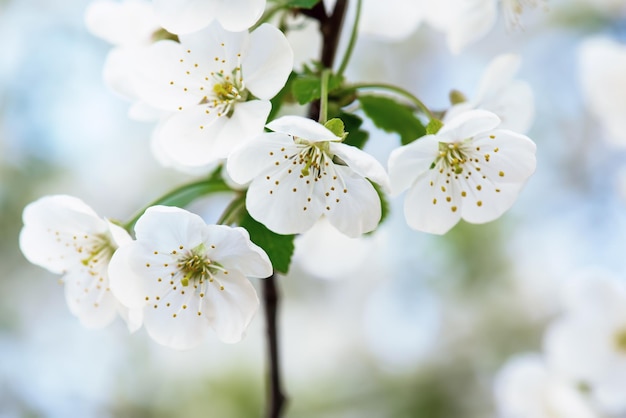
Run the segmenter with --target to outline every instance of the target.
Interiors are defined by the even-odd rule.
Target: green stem
[[[249,30],[250,33],[264,23],[268,22],[276,13],[284,9],[286,9],[286,6],[282,4],[278,4],[273,7],[269,8],[264,12],[262,16]]]
[[[328,110],[328,87],[330,75],[332,70],[328,69],[323,69],[321,77],[321,93],[320,102],[319,123],[325,124],[327,120]]]
[[[337,76],[342,76],[346,69],[354,49],[358,35],[358,29],[360,18],[362,6],[362,0],[357,0],[357,6],[355,18],[351,33],[350,39],[339,68],[337,72]]]
[[[390,91],[395,93],[408,99],[414,104],[431,120],[438,120],[432,112],[422,101],[406,90],[394,85],[382,83],[359,83],[348,86],[348,90],[373,89],[378,89]]]
[[[217,222],[217,224],[224,225],[230,225],[236,222],[236,218],[240,211],[245,205],[246,193],[241,193],[236,196],[229,204],[224,211]]]
[[[144,213],[149,207],[157,205],[185,206],[198,197],[212,193],[219,192],[233,191],[220,179],[205,179],[187,184],[179,187],[167,193],[153,201],[136,213],[134,217],[121,226],[130,233],[136,222]]]

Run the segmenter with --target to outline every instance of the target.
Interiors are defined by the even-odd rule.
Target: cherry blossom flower
[[[159,142],[158,148],[168,154],[173,163],[193,167],[206,165],[218,159],[227,157],[231,150],[246,140],[261,133],[271,108],[270,99],[283,87],[293,67],[293,54],[286,38],[279,30],[268,24],[264,24],[252,32],[226,32],[217,22],[195,34],[180,36],[180,43],[166,40],[153,43],[143,58],[136,88],[141,98],[150,105],[172,113],[162,121],[154,133],[153,139]]]
[[[543,358],[537,354],[525,354],[514,357],[507,362],[498,373],[495,380],[494,393],[496,406],[499,418],[599,418],[585,397],[576,386],[552,373],[546,366]]]
[[[116,46],[108,53],[104,66],[103,73],[104,81],[111,90],[134,103],[129,110],[129,116],[134,119],[141,120],[155,120],[160,116],[160,112],[139,100],[135,87],[136,81],[136,68],[142,50],[152,44],[156,36],[162,29],[158,23],[151,2],[140,0],[127,0],[122,2],[107,0],[97,0],[88,5],[85,15],[86,26],[91,33]]]
[[[471,100],[453,105],[446,113],[444,123],[452,119],[462,112],[472,109],[483,109],[494,113],[501,119],[500,129],[508,129],[525,134],[531,126],[534,115],[534,104],[533,91],[527,82],[514,79],[521,62],[520,56],[515,54],[503,54],[496,57],[490,62],[481,79],[476,96]]]
[[[119,248],[114,255],[109,268],[112,291],[121,302],[130,308],[144,308],[144,325],[149,335],[158,343],[177,349],[188,349],[200,344],[210,328],[212,328],[223,342],[232,343],[241,340],[247,327],[257,310],[259,302],[255,289],[245,276],[263,278],[272,275],[272,265],[264,251],[251,242],[247,230],[219,225],[207,225],[199,216],[175,207],[155,206],[148,209],[137,222],[135,228],[136,240]]]
[[[449,49],[454,53],[458,53],[468,45],[484,37],[494,26],[498,17],[498,9],[500,8],[509,28],[521,27],[519,17],[528,8],[536,7],[543,0],[441,0],[427,3],[426,19],[430,25],[446,34],[446,38]]]
[[[496,129],[500,122],[498,116],[483,110],[473,110],[462,113],[446,123],[436,135],[427,135],[392,152],[389,159],[389,172],[393,195],[409,189],[405,200],[404,211],[409,226],[417,230],[438,234],[443,234],[453,227],[461,218],[471,223],[484,223],[496,219],[511,207],[529,176],[534,172],[536,164],[535,152],[537,147],[528,137],[508,130]]]
[[[228,31],[241,31],[249,29],[261,16],[265,8],[266,0],[154,0],[154,7],[161,25],[170,32],[181,35],[197,31],[204,28],[216,19]]]
[[[352,238],[375,229],[381,217],[381,204],[377,192],[367,178],[386,188],[388,181],[384,168],[371,156],[355,147],[340,143],[342,139],[317,122],[299,116],[284,116],[269,123],[266,127],[275,132],[263,134],[233,152],[227,162],[227,170],[234,181],[243,184],[251,181],[246,199],[246,206],[251,216],[275,232],[281,234],[303,233],[309,229],[324,215],[336,229]]]
[[[401,41],[409,37],[420,25],[424,17],[426,8],[423,0],[388,0],[383,2],[379,0],[366,0],[363,2],[362,13],[359,28],[360,33],[382,39],[394,41]]]
[[[626,283],[606,273],[594,272],[569,280],[564,291],[565,313],[550,325],[544,337],[544,347],[547,360],[554,369],[567,378],[587,386],[590,390],[590,395],[602,411],[609,414],[622,415],[626,410],[626,399],[623,394],[626,383]]]
[[[29,261],[54,273],[63,274],[62,281],[65,285],[65,295],[70,310],[85,327],[92,328],[104,327],[113,321],[118,313],[126,320],[131,331],[136,330],[141,324],[141,313],[137,311],[128,311],[120,305],[110,291],[107,269],[112,255],[118,246],[132,239],[123,229],[112,223],[99,217],[92,209],[79,199],[64,195],[45,196],[25,207],[23,214],[24,226],[20,234],[20,247],[23,254]]]
[[[597,119],[606,132],[609,140],[614,143],[622,146],[626,144],[626,120],[623,116],[626,112],[626,46],[614,40],[600,36],[586,39],[580,46],[578,55],[579,67],[579,76],[586,103],[590,111]]]

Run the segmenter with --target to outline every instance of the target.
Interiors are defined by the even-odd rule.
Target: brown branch
[[[268,355],[269,359],[269,384],[268,393],[269,399],[266,414],[266,418],[280,418],[286,402],[286,397],[282,388],[280,372],[280,361],[278,345],[277,314],[280,296],[276,284],[276,277],[274,274],[268,278],[262,280],[262,293],[265,310]],[[319,21],[322,38],[322,48],[320,58],[320,62],[323,68],[332,68],[335,58],[344,19],[348,4],[348,0],[337,0],[333,13],[329,17],[326,13],[322,1],[309,10],[299,10],[304,14]],[[318,119],[320,108],[319,100],[310,104],[309,117],[314,120]]]
[[[324,10],[323,2],[320,1],[311,11],[308,16],[315,18],[320,22],[320,32],[322,36],[322,48],[320,58],[320,62],[323,68],[332,68],[334,64],[338,45],[345,15],[347,10],[348,0],[337,0],[332,15],[327,16]],[[311,103],[308,114],[308,117],[315,120],[319,117],[320,107],[319,99]]]
[[[269,385],[268,390],[269,400],[266,413],[266,418],[280,418],[286,399],[282,387],[280,372],[280,361],[278,345],[277,315],[279,299],[279,293],[275,283],[276,279],[275,273],[262,281],[262,292],[265,309],[266,328],[267,336],[267,345],[269,364]]]

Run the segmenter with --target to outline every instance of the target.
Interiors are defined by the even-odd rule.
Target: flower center
[[[620,353],[626,354],[626,328],[623,328],[614,335],[614,342],[615,346]]]
[[[303,149],[298,156],[298,163],[305,166],[301,169],[301,174],[304,176],[309,176],[311,168],[314,170],[314,177],[321,177],[324,167],[329,165],[329,161],[333,159],[329,154],[329,146],[328,142],[323,142],[319,143],[313,143]],[[294,138],[295,143],[309,144],[308,141],[295,137]]]
[[[200,104],[207,104],[218,112],[218,116],[223,116],[232,117],[236,103],[246,101],[248,96],[248,92],[244,85],[240,66],[233,70],[231,74],[226,74],[222,71],[211,74],[214,81],[212,88],[212,95],[203,98]]]
[[[463,172],[463,165],[468,161],[459,143],[447,143],[439,142],[439,154],[435,162],[431,165],[431,169],[433,168],[441,161],[445,166],[450,168],[455,174],[459,174]]]
[[[103,261],[108,261],[111,257],[115,249],[111,244],[108,238],[104,235],[96,235],[91,242],[91,248],[88,249],[86,258],[81,259],[81,263],[92,271],[96,268],[97,265]],[[83,246],[78,246],[77,251],[82,254],[85,249]]]
[[[181,279],[182,286],[188,286],[191,279],[195,283],[196,283],[206,280],[212,281],[212,277],[220,267],[218,263],[213,262],[206,256],[205,252],[206,248],[204,244],[200,244],[189,252],[189,253],[178,260],[178,267],[184,275]]]

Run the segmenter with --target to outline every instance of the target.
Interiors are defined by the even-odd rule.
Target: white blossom
[[[85,13],[86,26],[91,33],[114,45],[114,47],[108,54],[104,65],[103,74],[104,81],[111,90],[134,103],[129,111],[129,116],[134,119],[141,120],[154,120],[160,116],[160,112],[139,100],[135,87],[136,81],[136,67],[139,63],[138,58],[142,55],[142,50],[152,44],[155,36],[163,28],[158,24],[151,2],[140,0],[128,0],[121,2],[106,0],[98,0],[89,4]]]
[[[446,113],[444,122],[449,121],[462,112],[472,109],[483,109],[494,113],[501,119],[500,129],[508,129],[525,134],[531,126],[534,115],[534,102],[533,91],[527,82],[514,79],[521,62],[520,56],[515,54],[503,54],[494,58],[490,63],[483,74],[475,97],[471,100],[453,105]]]
[[[561,378],[553,373],[547,368],[543,358],[537,354],[524,354],[512,358],[501,368],[496,377],[494,387],[494,397],[499,418],[601,418],[592,408],[584,395],[575,385]]]
[[[251,216],[275,232],[281,234],[303,233],[309,229],[324,215],[336,229],[352,238],[375,229],[381,217],[381,204],[377,192],[367,178],[386,188],[388,181],[383,167],[371,156],[355,147],[341,143],[341,139],[323,125],[306,118],[295,116],[284,116],[269,123],[266,127],[275,132],[263,134],[233,152],[227,162],[227,169],[233,180],[242,184],[251,181],[246,198],[246,206]]]
[[[263,278],[272,275],[272,266],[268,257],[263,250],[251,242],[247,230],[219,225],[207,225],[199,216],[179,208],[160,206],[155,206],[148,209],[137,222],[135,228],[136,240],[119,248],[113,257],[109,269],[112,291],[122,303],[130,308],[144,308],[144,325],[149,335],[158,343],[177,349],[189,349],[201,343],[211,327],[222,341],[232,343],[240,341],[258,308],[259,302],[255,289],[245,276]]]
[[[222,158],[226,158],[233,148],[262,132],[271,108],[270,100],[284,85],[293,67],[293,54],[286,38],[279,30],[268,24],[263,24],[251,33],[225,31],[217,22],[199,32],[180,36],[180,43],[167,40],[154,43],[142,59],[142,66],[135,86],[141,98],[150,105],[169,112],[170,116],[162,120],[152,138],[160,144],[156,147],[166,153],[174,164],[192,167],[204,166]]]
[[[137,311],[128,311],[121,306],[110,291],[107,269],[112,255],[118,246],[131,240],[130,236],[123,229],[112,223],[99,217],[92,209],[79,199],[64,195],[45,196],[25,207],[23,214],[24,225],[20,234],[20,248],[25,257],[31,262],[52,272],[63,275],[62,281],[65,285],[66,300],[71,311],[85,327],[92,328],[104,327],[113,321],[118,313],[126,320],[131,331],[136,330],[141,324],[141,313]]]
[[[435,28],[445,33],[448,46],[453,53],[458,53],[468,45],[479,40],[492,30],[498,18],[499,7],[506,20],[509,28],[521,27],[519,17],[528,8],[536,7],[543,0],[440,0],[427,3],[426,14],[426,21]]]
[[[453,227],[461,218],[471,223],[484,223],[496,219],[511,207],[529,176],[534,172],[536,164],[535,152],[537,147],[528,137],[508,130],[496,129],[500,122],[498,116],[483,110],[472,110],[462,113],[445,124],[436,135],[427,135],[409,144],[392,151],[389,160],[389,173],[393,195],[409,189],[405,199],[404,212],[409,226],[417,230],[438,234],[443,234]]]
[[[181,35],[197,31],[204,28],[216,20],[226,29],[230,31],[241,31],[249,29],[261,16],[265,8],[266,0],[154,0],[154,6],[161,25],[170,32]]]
[[[587,39],[580,45],[578,54],[579,68],[579,76],[586,104],[591,113],[596,117],[605,131],[609,140],[622,146],[626,144],[626,105],[626,46],[612,39],[598,36]]]
[[[564,314],[550,325],[544,337],[544,347],[548,363],[562,375],[589,388],[592,398],[603,411],[610,414],[622,414],[626,412],[626,398],[623,393],[626,386],[626,283],[606,273],[594,272],[569,280],[564,290],[565,310]]]

